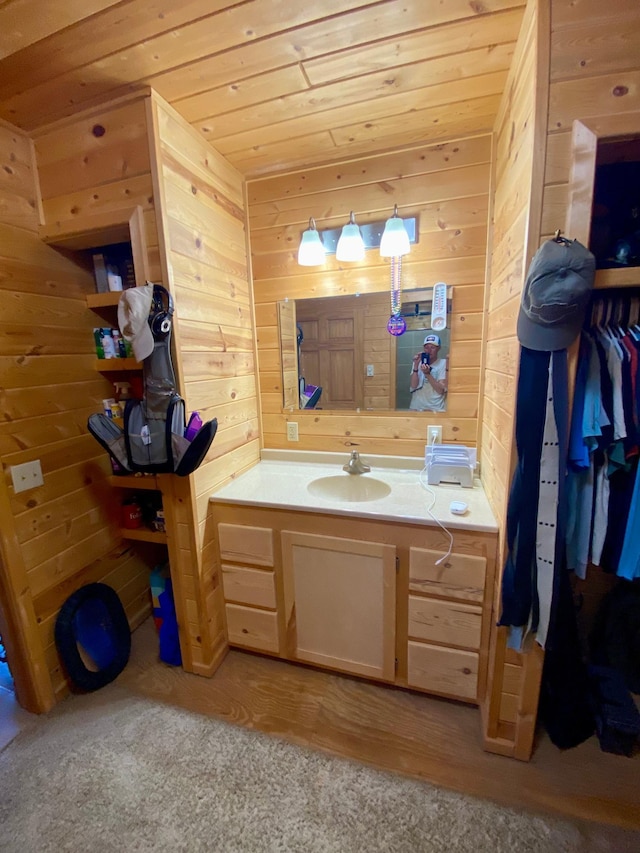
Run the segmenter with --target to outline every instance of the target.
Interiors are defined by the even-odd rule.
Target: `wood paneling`
[[[585,136],[587,149],[596,138],[640,133],[637,45],[640,35],[640,15],[632,0],[617,0],[605,6],[592,1],[555,0],[551,3],[549,112],[547,120],[546,163],[540,163],[530,154],[532,179],[514,188],[508,185],[528,167],[511,159],[497,165],[496,174],[507,183],[503,192],[497,185],[494,237],[494,255],[500,267],[495,282],[492,275],[488,307],[485,386],[482,449],[483,483],[498,517],[503,517],[513,450],[511,443],[518,343],[513,333],[526,262],[542,240],[559,228],[584,242],[588,241],[591,199],[584,182]],[[498,631],[492,646],[493,687],[485,721],[495,736],[503,727],[500,721],[514,723],[512,755],[528,759],[531,750],[543,653],[537,648],[516,663],[504,664],[504,638]],[[542,97],[540,72],[546,65],[547,36],[542,30],[537,50],[538,76],[532,77],[527,90],[533,98],[533,79],[538,79],[538,101]],[[541,213],[533,195],[530,211],[520,189],[530,185],[543,192]],[[516,122],[505,126],[503,150],[508,152],[512,141],[522,137]],[[512,107],[519,117],[525,116],[526,103],[521,94]],[[516,253],[521,233],[526,239],[520,262]],[[529,120],[529,131],[539,123],[540,112]],[[534,144],[539,157],[544,150],[544,139]],[[573,163],[581,165],[582,175],[578,175]],[[516,679],[514,666],[521,671]],[[501,215],[499,199],[504,199]]]
[[[604,6],[591,0],[575,3],[570,0],[554,0],[551,5],[551,40],[547,159],[543,179],[543,196],[540,228],[530,233],[530,239],[538,243],[557,228],[586,243],[589,238],[591,200],[588,164],[595,165],[594,146],[600,138],[640,134],[640,102],[638,96],[639,75],[637,46],[640,38],[640,17],[634,0],[614,0]],[[529,758],[534,729],[543,657],[543,652],[535,645],[533,652],[523,657],[523,668],[516,702],[512,701],[513,682],[506,667],[500,673],[503,684],[500,694],[494,692],[494,700],[500,704],[500,714],[508,714],[515,719],[515,757]]]
[[[150,14],[145,0],[91,0],[90,4],[51,0],[44,12],[35,13],[35,0],[11,0],[0,8],[3,49],[0,55],[0,116],[28,131],[150,85],[246,176],[344,160],[380,151],[491,131],[523,14],[524,0],[447,1],[423,0],[323,0],[323,4],[292,4],[282,0],[187,0],[179,6],[161,0]],[[126,159],[128,174],[135,172],[135,159]],[[88,161],[78,173],[90,171],[95,163]]]
[[[387,218],[396,201],[401,215],[419,217],[419,241],[403,262],[403,288],[425,287],[440,281],[453,285],[453,307],[448,412],[428,415],[443,424],[444,440],[475,444],[478,405],[480,349],[478,324],[466,320],[481,313],[484,296],[484,277],[491,141],[488,135],[371,158],[349,161],[337,166],[293,172],[280,176],[251,181],[247,190],[256,312],[256,332],[259,343],[258,363],[263,409],[264,444],[268,447],[286,447],[286,420],[293,417],[282,413],[282,379],[275,302],[284,299],[376,292],[388,313],[389,267],[376,250],[369,250],[363,263],[342,264],[330,255],[322,268],[304,268],[297,265],[297,248],[301,233],[312,215],[320,228],[341,226],[353,208],[360,224]],[[356,445],[367,451],[397,455],[421,455],[424,450],[425,414],[394,413],[336,414],[319,410],[292,414],[299,424],[299,449],[344,449]],[[390,381],[377,387],[389,398]],[[386,337],[386,317],[380,316],[380,325]]]
[[[217,534],[207,526],[208,496],[217,487],[258,460],[258,433],[254,343],[251,325],[252,312],[247,261],[242,177],[161,98],[154,95],[148,102],[153,157],[154,194],[163,268],[177,308],[174,329],[177,375],[188,412],[199,411],[203,421],[218,417],[218,432],[207,456],[195,473],[184,482],[170,477],[176,526],[183,532],[179,541],[169,542],[172,572],[182,593],[182,621],[193,624],[189,653],[189,668],[210,675],[226,651],[222,590],[212,545]]]
[[[483,485],[501,528],[499,567],[504,565],[506,510],[515,450],[513,438],[519,345],[516,336],[516,323],[527,266],[538,245],[541,215],[542,182],[545,168],[549,25],[546,5],[530,2],[527,7],[509,78],[500,107],[495,128],[494,203],[485,323],[484,388],[481,430],[481,468]],[[505,629],[496,628],[500,606],[500,575],[498,571],[494,599],[487,694],[484,709],[485,745],[526,759],[531,754],[537,702],[525,691],[515,702],[512,695],[504,699]],[[514,723],[512,743],[504,739],[498,744],[498,735],[506,722]],[[513,705],[518,705],[518,715],[514,720]]]
[[[73,220],[74,210],[56,202],[64,171],[71,186],[83,185],[88,197],[90,177],[99,181],[100,166],[94,162],[79,179],[80,168],[69,168],[63,138],[82,146],[87,125],[58,132],[50,145],[39,139],[34,160],[31,142],[14,129],[0,124],[0,256],[3,311],[0,321],[0,357],[3,421],[0,427],[0,456],[3,468],[2,495],[2,541],[3,609],[17,620],[0,628],[5,633],[20,702],[33,711],[45,711],[69,689],[53,641],[53,623],[63,600],[85,582],[110,580],[133,620],[150,612],[147,563],[119,545],[117,499],[106,484],[110,468],[106,455],[85,428],[89,413],[101,410],[101,399],[113,395],[113,385],[94,371],[95,353],[92,329],[102,321],[87,309],[86,296],[96,288],[85,258],[45,245],[39,237],[40,210],[36,165],[42,155],[48,164],[42,182],[59,218],[56,225]],[[40,459],[45,485],[15,495],[10,476],[11,466]],[[136,137],[143,150],[136,162],[149,161],[146,139],[135,135],[134,105],[129,106],[126,120],[132,120],[132,137],[124,147],[133,152]],[[103,181],[108,183],[122,137],[119,142],[106,141]],[[24,691],[21,658],[29,659],[31,689]],[[75,163],[82,163],[82,152],[77,150]],[[94,200],[93,210],[99,209],[99,200]],[[45,623],[50,634],[41,633]]]

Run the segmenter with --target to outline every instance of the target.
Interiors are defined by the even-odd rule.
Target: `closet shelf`
[[[594,289],[601,289],[617,287],[640,287],[640,267],[619,267],[621,268],[600,269],[596,270]]]

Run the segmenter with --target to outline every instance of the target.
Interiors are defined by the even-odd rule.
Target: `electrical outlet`
[[[368,364],[366,369],[366,373],[367,377],[373,377],[374,375],[374,365],[372,364]]]
[[[43,476],[40,461],[36,460],[21,465],[11,466],[11,475],[15,493],[24,491],[44,485]]]
[[[429,425],[427,428],[427,441],[428,445],[437,444],[442,444],[442,426],[438,425]]]
[[[287,422],[287,441],[299,441],[298,428],[298,422]]]

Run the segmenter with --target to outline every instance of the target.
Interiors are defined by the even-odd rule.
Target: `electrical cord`
[[[432,499],[431,505],[426,509],[429,515],[447,535],[449,538],[449,547],[447,551],[440,559],[435,562],[435,565],[439,565],[443,562],[448,559],[452,552],[454,538],[450,531],[445,527],[432,511],[436,501],[436,495],[432,488],[424,481],[424,476],[427,471],[427,467],[425,466],[420,473],[419,480],[422,487],[431,495]],[[432,440],[430,447],[433,448],[435,444],[435,440]]]

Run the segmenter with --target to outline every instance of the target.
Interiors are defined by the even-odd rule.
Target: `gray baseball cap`
[[[595,278],[595,258],[591,252],[576,240],[571,241],[561,238],[546,241],[537,252],[531,262],[523,291],[517,326],[518,339],[523,346],[536,351],[551,351],[564,349],[571,345],[580,333]]]

